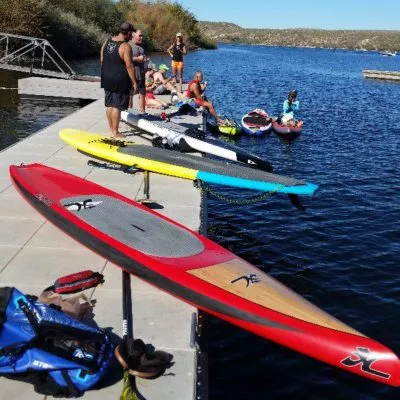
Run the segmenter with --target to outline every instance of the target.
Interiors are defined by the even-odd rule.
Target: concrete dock
[[[38,162],[80,176],[116,191],[130,198],[143,198],[143,174],[130,175],[119,172],[95,168],[87,166],[88,158],[62,142],[58,135],[61,128],[74,128],[107,134],[108,128],[105,116],[104,100],[100,99],[52,125],[0,152],[0,286],[14,286],[26,294],[38,295],[58,277],[87,269],[105,274],[105,284],[85,294],[96,300],[94,321],[101,327],[112,327],[115,334],[121,336],[122,313],[121,294],[121,270],[73,240],[48,222],[25,202],[12,186],[8,174],[9,165],[14,164]],[[179,300],[132,276],[132,288],[134,328],[134,335],[157,348],[173,354],[173,364],[162,377],[155,380],[135,379],[143,399],[151,400],[168,399],[191,400],[196,397],[196,350],[193,346],[193,341],[197,310]],[[150,197],[164,207],[158,211],[195,230],[200,226],[201,195],[191,181],[151,174],[150,181]],[[17,399],[43,399],[46,397],[35,393],[32,385],[1,378],[0,400]],[[121,393],[122,381],[109,382],[105,379],[100,388],[86,392],[83,397],[87,399],[118,399]],[[140,143],[148,143],[144,138],[130,136],[130,140]],[[121,131],[127,132],[132,129],[121,123]],[[201,124],[201,115],[198,120]]]
[[[85,80],[62,79],[38,77],[29,77],[18,80],[18,91],[19,95],[28,96],[34,95],[35,96],[40,96],[56,98],[71,98],[96,100],[104,97],[104,90],[100,88],[100,80],[88,80],[89,77]]]

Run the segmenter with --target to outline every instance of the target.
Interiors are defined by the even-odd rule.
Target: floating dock
[[[400,81],[400,71],[390,71],[370,70],[363,70],[363,74],[365,78],[370,79],[386,80],[395,81]]]
[[[96,100],[104,97],[104,91],[100,86],[100,79],[95,77],[82,77],[74,79],[63,79],[39,77],[29,77],[29,78],[18,79],[18,94],[24,96],[36,96],[58,98],[68,98]]]
[[[0,152],[0,286],[14,286],[26,294],[38,295],[60,276],[88,269],[104,273],[106,283],[87,293],[88,297],[96,300],[94,321],[101,327],[111,327],[113,332],[121,338],[122,333],[121,272],[119,268],[82,246],[49,223],[26,203],[13,187],[8,176],[8,169],[10,164],[39,162],[88,179],[133,199],[143,198],[144,179],[142,172],[134,175],[87,166],[88,157],[81,154],[59,139],[59,131],[63,128],[73,128],[106,134],[108,129],[103,97],[67,117]],[[199,392],[198,387],[206,388],[206,370],[197,363],[204,358],[195,342],[198,332],[198,314],[196,309],[137,278],[132,277],[134,336],[159,349],[167,351],[173,355],[173,364],[161,378],[153,380],[135,379],[143,399],[152,400],[177,399],[182,400],[205,399],[207,394]],[[150,197],[161,206],[157,211],[174,219],[194,230],[198,230],[200,225],[201,195],[191,181],[154,174],[150,174]],[[43,399],[47,397],[35,393],[32,385],[1,377],[1,399]],[[103,380],[99,389],[88,391],[81,398],[90,399],[114,400],[119,398],[122,388],[122,376],[116,381]],[[126,134],[133,134],[132,128],[121,123],[120,130]],[[142,137],[134,135],[128,138],[139,143],[150,143]],[[200,114],[197,119],[200,128],[203,121]]]

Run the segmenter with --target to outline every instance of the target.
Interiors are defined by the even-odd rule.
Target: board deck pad
[[[255,114],[250,115],[243,118],[243,122],[257,126],[265,126],[270,124],[271,122],[270,120],[263,116]]]
[[[249,179],[264,182],[270,182],[290,186],[304,185],[306,182],[304,181],[251,168],[222,162],[218,160],[204,158],[189,154],[185,154],[152,147],[144,145],[119,147],[118,152],[129,155],[153,160],[175,165],[182,167],[194,169],[198,169],[202,171],[227,176],[231,176],[236,178]]]
[[[114,198],[108,196],[92,194],[94,195],[88,195],[65,198],[61,200],[61,204],[78,217],[98,230],[119,241],[129,246],[133,246],[138,250],[148,255],[164,257],[186,257],[198,254],[204,250],[203,244],[195,236],[188,232],[177,228],[176,226],[140,209],[131,207],[126,203]]]

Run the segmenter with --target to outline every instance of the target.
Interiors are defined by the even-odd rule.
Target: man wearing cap
[[[120,119],[121,111],[128,109],[129,100],[129,96],[133,86],[136,90],[137,84],[134,73],[131,48],[127,42],[131,39],[134,28],[132,24],[125,22],[119,27],[117,34],[103,44],[100,54],[101,64],[101,86],[105,91],[105,98],[106,114],[109,126],[111,136],[116,138],[123,137],[118,131]]]
[[[145,97],[146,93],[145,82],[145,74],[147,65],[146,65],[149,59],[145,54],[142,43],[143,33],[141,30],[137,30],[133,36],[130,44],[132,51],[132,57],[136,79],[138,83],[139,103],[139,109],[143,114],[145,111]],[[134,93],[130,95],[129,107],[132,107],[132,98]]]
[[[171,81],[172,81],[172,78],[166,78],[165,73],[170,69],[164,64],[160,64],[157,71],[154,74],[154,82],[155,86],[154,93],[156,95],[168,94],[166,93],[169,92],[173,95],[178,95],[179,98],[186,99],[184,95],[178,93],[176,88]]]
[[[172,64],[171,62],[173,76],[175,76],[176,82],[179,82],[179,90],[182,94],[182,90],[183,68],[184,68],[183,57],[187,52],[186,46],[183,42],[182,33],[178,32],[176,36],[172,45],[167,50],[170,55],[172,59]]]

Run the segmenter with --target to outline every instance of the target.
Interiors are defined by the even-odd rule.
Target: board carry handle
[[[104,282],[104,275],[98,272],[94,272],[90,270],[86,270],[68,275],[58,278],[53,285],[46,289],[45,291],[52,291],[59,294],[70,294],[79,292],[88,289],[96,287]]]

